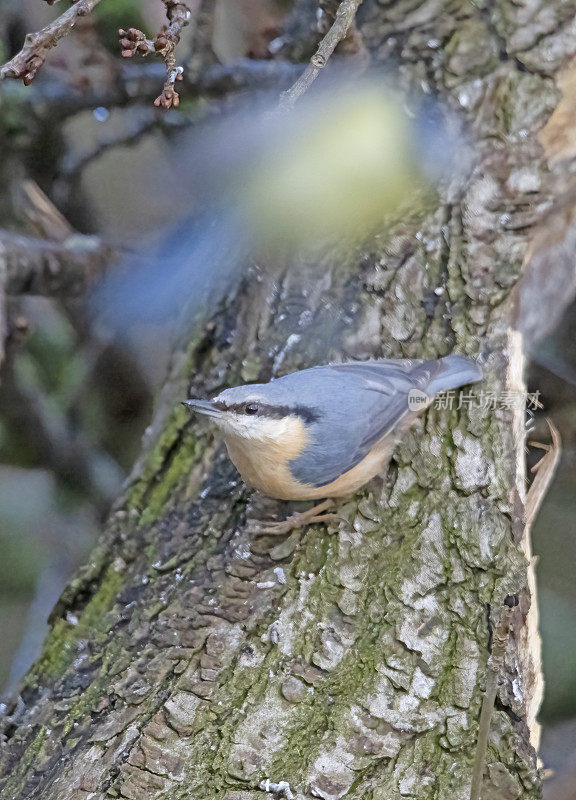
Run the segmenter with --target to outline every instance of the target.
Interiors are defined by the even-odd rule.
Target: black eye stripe
[[[227,404],[221,401],[215,401],[214,406],[220,410],[235,412],[241,414],[246,413],[274,419],[281,419],[287,416],[298,416],[306,422],[311,423],[318,421],[320,415],[316,409],[310,407],[297,405],[293,407],[289,406],[272,405],[260,402],[250,401],[247,403],[241,403]],[[257,411],[248,412],[247,407],[253,405],[257,407]]]

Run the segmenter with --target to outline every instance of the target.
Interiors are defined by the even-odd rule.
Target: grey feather
[[[476,362],[461,356],[452,355],[438,360],[377,360],[320,366],[296,372],[265,384],[255,384],[226,390],[217,398],[230,404],[246,402],[253,399],[288,408],[304,407],[315,412],[314,420],[306,424],[309,441],[304,451],[290,463],[292,475],[302,483],[318,487],[328,484],[357,465],[379,440],[396,429],[403,419],[414,413],[408,407],[408,394],[411,389],[419,389],[432,398],[435,394],[480,380],[483,374]]]
[[[431,398],[438,393],[481,379],[483,373],[475,362],[459,356],[451,356],[437,361],[397,360],[357,362],[305,370],[307,390],[312,389],[323,412],[319,420],[308,427],[310,443],[301,455],[291,463],[292,474],[300,481],[317,487],[328,484],[357,465],[379,440],[392,433],[411,412],[408,405],[408,394],[411,389],[421,389]],[[294,386],[299,397],[301,392]]]

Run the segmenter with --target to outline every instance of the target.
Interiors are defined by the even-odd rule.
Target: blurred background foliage
[[[10,301],[7,351],[0,387],[0,684],[9,691],[39,651],[48,613],[68,579],[90,550],[100,526],[139,450],[141,437],[150,420],[153,396],[162,381],[170,347],[161,324],[142,324],[132,332],[140,347],[125,350],[88,323],[88,312],[82,301],[23,297]],[[14,193],[21,180],[31,178],[51,197],[70,223],[82,233],[97,233],[121,247],[172,221],[175,206],[187,201],[179,174],[179,131],[204,110],[202,99],[186,100],[178,110],[158,114],[146,96],[115,107],[80,108],[65,112],[15,83],[0,100],[0,226],[30,232]],[[548,441],[544,417],[549,415],[561,432],[564,450],[557,475],[536,521],[533,546],[537,555],[546,691],[541,719],[545,727],[545,758],[552,767],[559,766],[576,741],[576,332],[576,304],[570,308],[558,330],[539,346],[529,370],[529,390],[540,391],[544,409],[536,414],[533,440]],[[118,28],[132,26],[151,32],[162,25],[162,5],[148,0],[117,0],[97,6],[96,25],[63,42],[43,69],[42,87],[61,80],[83,81],[74,70],[87,40],[92,42],[89,89],[97,93],[117,65]],[[212,40],[221,62],[240,57],[265,59],[279,39],[290,3],[271,0],[244,0],[236,3],[220,1]],[[25,32],[40,27],[58,10],[32,0],[4,0],[0,14],[0,61],[18,50]]]

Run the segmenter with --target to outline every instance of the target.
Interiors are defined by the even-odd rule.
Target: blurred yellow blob
[[[194,324],[195,312],[233,289],[248,265],[255,263],[271,272],[296,261],[323,269],[317,256],[332,245],[355,247],[373,233],[381,231],[404,216],[417,214],[428,201],[435,183],[461,159],[458,137],[450,132],[458,125],[441,106],[428,97],[406,97],[386,83],[386,76],[372,74],[359,81],[334,81],[304,95],[291,111],[278,111],[278,93],[246,99],[240,106],[180,139],[178,185],[190,199],[175,204],[173,225],[127,256],[124,270],[112,270],[101,283],[92,301],[108,324],[126,325],[128,321],[178,319],[183,326]]]
[[[285,117],[285,130],[280,131],[273,147],[265,148],[261,158],[252,164],[251,174],[244,174],[238,198],[253,230],[266,241],[286,241],[296,245],[324,238],[356,238],[375,229],[406,200],[429,182],[419,162],[413,125],[397,93],[373,87],[357,86],[355,91],[340,91],[316,96],[303,109],[297,108]]]

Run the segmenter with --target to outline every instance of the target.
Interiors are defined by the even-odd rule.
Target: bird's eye
[[[254,415],[258,413],[259,408],[257,403],[248,403],[245,407],[245,413],[250,415]]]

